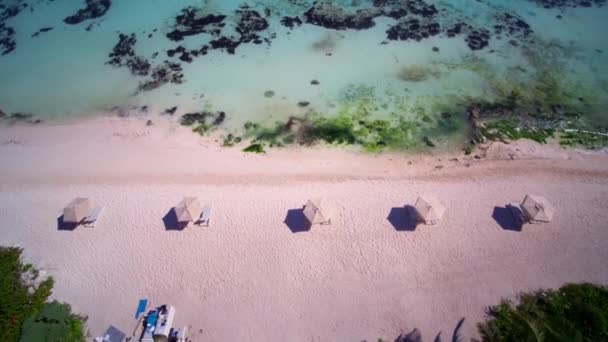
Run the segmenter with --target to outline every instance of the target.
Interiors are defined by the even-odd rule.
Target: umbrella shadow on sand
[[[113,326],[111,326],[105,331],[104,336],[106,336],[110,339],[107,340],[110,342],[120,342],[124,341],[127,335],[123,332],[117,328]]]
[[[521,222],[521,218],[516,218],[509,208],[505,207],[494,207],[493,214],[492,212],[492,217],[499,225],[503,230],[521,232],[523,226]]]
[[[292,209],[288,210],[284,222],[288,227],[292,233],[305,232],[310,230],[310,225],[306,219],[302,208],[298,209]]]
[[[71,231],[75,230],[78,225],[77,223],[67,222],[64,221],[64,215],[61,215],[61,216],[57,218],[57,230],[60,231]]]
[[[418,223],[416,218],[415,209],[412,205],[407,205],[403,207],[396,207],[391,209],[387,218],[396,231],[414,231],[416,228]]]
[[[175,212],[174,208],[171,208],[162,219],[164,226],[165,226],[165,230],[170,231],[179,231],[183,230],[187,227],[188,223],[183,223],[178,221],[176,212]]]

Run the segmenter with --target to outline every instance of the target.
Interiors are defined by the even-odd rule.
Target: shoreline
[[[491,144],[481,160],[461,155],[368,155],[337,148],[316,147],[273,150],[261,156],[221,147],[211,139],[203,139],[175,122],[156,120],[154,126],[146,126],[147,118],[120,118],[110,117],[70,124],[0,126],[0,219],[2,244],[23,246],[25,258],[56,279],[54,298],[70,303],[75,311],[89,316],[88,327],[94,337],[103,333],[110,325],[129,335],[134,325],[131,315],[139,298],[149,297],[153,304],[169,303],[177,307],[176,325],[192,325],[193,340],[361,340],[390,339],[418,327],[424,339],[431,339],[440,331],[449,334],[462,316],[466,318],[462,332],[464,337],[478,337],[474,324],[484,318],[484,308],[523,291],[581,281],[608,283],[608,234],[604,225],[608,218],[603,205],[608,199],[608,154],[588,153],[525,141]],[[503,228],[493,216],[505,203],[521,200],[526,193],[544,194],[559,210],[553,223],[513,231]],[[166,231],[162,217],[182,196],[193,195],[214,206],[212,227]],[[402,230],[395,221],[394,212],[423,194],[435,194],[447,207],[447,217],[437,226]],[[307,232],[294,232],[285,222],[290,209],[300,208],[307,198],[323,195],[338,206],[334,225],[314,228]],[[107,209],[96,228],[58,231],[56,221],[61,208],[75,196],[89,196]]]

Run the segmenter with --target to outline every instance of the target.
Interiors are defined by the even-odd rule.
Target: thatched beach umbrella
[[[550,222],[555,214],[555,209],[549,202],[546,198],[540,196],[532,195],[526,195],[524,199],[521,204],[521,208],[527,220],[531,223]]]
[[[92,206],[91,200],[88,198],[82,198],[78,197],[80,198],[76,198],[66,206],[63,210],[63,221],[67,223],[79,223],[83,221],[89,214],[91,212]]]
[[[445,212],[445,208],[436,198],[430,197],[418,197],[414,207],[418,216],[419,220],[428,225],[433,225],[437,224],[439,220],[441,220]]]
[[[177,221],[181,223],[195,222],[200,218],[202,211],[200,203],[196,197],[184,197],[182,201],[174,208],[177,217]]]
[[[315,198],[307,201],[306,205],[304,206],[303,213],[306,219],[311,226],[317,224],[331,224],[331,213],[330,209],[326,200],[322,198]]]

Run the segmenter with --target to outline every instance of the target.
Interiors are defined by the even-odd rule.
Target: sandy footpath
[[[177,307],[176,324],[193,326],[193,341],[351,341],[392,339],[417,327],[427,342],[441,332],[446,341],[460,318],[465,317],[464,337],[476,337],[475,323],[483,319],[485,308],[521,291],[583,281],[608,284],[608,155],[564,151],[527,142],[489,147],[483,160],[453,156],[358,155],[352,152],[320,148],[274,151],[264,156],[245,155],[237,149],[223,149],[175,125],[161,121],[148,128],[143,120],[106,119],[51,126],[13,126],[0,128],[0,244],[24,246],[24,256],[56,279],[54,298],[71,303],[75,310],[89,316],[88,327],[95,336],[112,326],[130,335],[135,323],[133,316],[138,298],[148,297],[154,304],[169,303]],[[554,222],[540,226],[525,226],[522,231],[513,230],[504,214],[504,203],[521,200],[526,193],[545,195],[558,209]],[[167,231],[164,216],[185,195],[194,195],[214,206],[211,227]],[[88,196],[107,208],[97,228],[59,231],[56,223],[62,207],[75,196]],[[436,195],[448,208],[445,219],[435,227],[411,227],[405,220],[403,205],[413,203],[419,194]],[[335,206],[334,225],[302,232],[296,212],[308,197],[325,196]]]

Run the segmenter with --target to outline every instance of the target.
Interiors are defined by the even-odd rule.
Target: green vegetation
[[[255,153],[259,154],[266,153],[262,144],[252,144],[250,145],[244,149],[243,148],[243,152],[251,153]]]
[[[51,293],[54,282],[52,277],[39,282],[39,271],[29,264],[23,265],[20,259],[22,250],[14,247],[0,247],[0,340],[9,342],[18,341],[26,342],[33,341],[84,341],[84,318],[71,314],[69,306],[55,302],[51,303],[46,302]]]
[[[529,139],[540,143],[545,144],[549,138],[553,137],[554,133],[554,129],[544,129],[526,125],[522,125],[516,119],[512,118],[510,119],[506,119],[491,121],[487,123],[485,128],[482,131],[485,137],[491,140],[508,140]]]
[[[532,293],[521,295],[519,303],[515,306],[512,302],[504,301],[498,305],[490,308],[488,321],[478,324],[478,328],[483,341],[499,342],[504,341],[587,341],[591,342],[600,341],[608,341],[608,288],[587,284],[568,284],[557,290],[543,290]]]
[[[568,147],[581,146],[590,149],[596,149],[608,146],[608,133],[580,131],[581,130],[566,130],[559,135],[559,141],[561,146]]]
[[[222,147],[231,147],[241,142],[242,140],[242,138],[238,136],[235,137],[233,134],[228,134],[228,135],[223,137]]]
[[[192,127],[193,132],[197,133],[203,136],[216,129],[220,125],[222,124],[226,117],[225,112],[218,112],[214,113],[209,111],[204,111],[200,112],[190,113],[185,114],[181,117],[180,122],[183,125]]]
[[[252,140],[252,143],[263,143],[271,147],[280,147],[295,143],[303,145],[309,145],[321,142],[333,145],[359,145],[366,152],[378,152],[386,150],[409,150],[424,147],[436,147],[435,138],[445,139],[446,136],[464,133],[466,125],[462,112],[451,110],[454,106],[436,104],[432,110],[432,116],[418,101],[409,108],[400,100],[390,104],[379,103],[370,88],[357,87],[349,89],[342,94],[343,103],[335,115],[322,115],[318,113],[310,113],[302,117],[291,117],[285,122],[277,122],[267,126],[251,122],[246,123],[244,137]],[[385,109],[390,107],[396,111],[388,118],[384,119],[377,118],[374,114],[379,108]]]
[[[43,305],[39,313],[27,319],[23,325],[23,332],[20,341],[24,342],[31,341],[47,341],[52,342],[56,341],[67,342],[81,342],[85,341],[85,333],[84,318],[71,313],[71,307],[67,304],[54,301]]]

